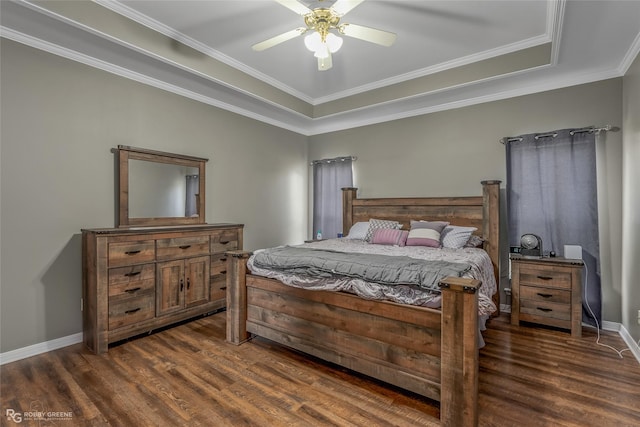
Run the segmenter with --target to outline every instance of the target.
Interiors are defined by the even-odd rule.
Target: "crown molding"
[[[289,86],[234,59],[178,31],[140,13],[116,0],[92,0],[96,3],[137,23],[152,29],[168,37],[176,40],[210,57],[266,83],[284,92],[310,104],[314,102],[313,98],[301,92],[294,89]]]
[[[629,49],[618,67],[619,74],[622,76],[626,74],[629,68],[637,57],[640,52],[640,31],[634,40],[634,41]]]

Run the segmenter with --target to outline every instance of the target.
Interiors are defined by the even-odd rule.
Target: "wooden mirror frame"
[[[118,195],[117,196],[117,227],[152,226],[191,225],[205,223],[205,172],[207,159],[177,154],[144,149],[129,146],[119,145],[117,149],[112,150],[116,153]],[[129,218],[129,160],[138,160],[182,166],[198,168],[199,172],[199,194],[196,200],[197,217],[173,217]]]

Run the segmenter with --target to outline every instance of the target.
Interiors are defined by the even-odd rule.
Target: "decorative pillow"
[[[373,244],[388,245],[401,246],[405,246],[409,231],[385,228],[383,229],[374,229],[371,242]]]
[[[446,222],[436,221],[431,222],[427,221],[411,221],[411,229],[407,238],[406,246],[423,246],[441,248],[440,237],[442,230],[450,223]]]
[[[469,227],[455,226],[449,225],[444,228],[441,234],[441,239],[442,247],[447,248],[451,248],[456,249],[463,248],[468,241],[471,236],[477,229],[476,227]]]
[[[400,229],[403,225],[397,221],[386,220],[370,219],[369,222],[369,227],[366,234],[365,239],[367,242],[371,242],[372,237],[373,233],[376,229],[385,229],[383,228],[392,229]]]
[[[369,222],[357,222],[352,225],[350,229],[346,238],[351,239],[358,239],[365,240],[366,236],[369,226]]]
[[[473,248],[482,247],[485,240],[481,237],[476,235],[471,235],[464,247],[469,248]]]

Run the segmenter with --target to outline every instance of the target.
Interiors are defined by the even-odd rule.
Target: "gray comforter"
[[[253,265],[259,268],[275,270],[292,274],[327,278],[341,276],[358,278],[366,281],[388,285],[410,285],[429,290],[439,290],[438,282],[445,277],[450,276],[460,277],[472,267],[468,264],[438,260],[424,260],[403,256],[393,256],[363,253],[348,253],[318,249],[285,246],[260,251],[254,254]]]

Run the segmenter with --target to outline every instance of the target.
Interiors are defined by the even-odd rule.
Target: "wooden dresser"
[[[197,224],[191,225],[124,228],[82,229],[83,263],[83,332],[85,345],[96,353],[107,352],[108,344],[187,319],[226,307],[226,264],[225,251],[243,248],[243,224]]]
[[[511,323],[516,326],[522,321],[561,328],[570,330],[573,337],[581,337],[582,309],[582,279],[583,261],[578,259],[524,257],[512,254],[510,258],[511,262],[511,282],[512,292]]]

